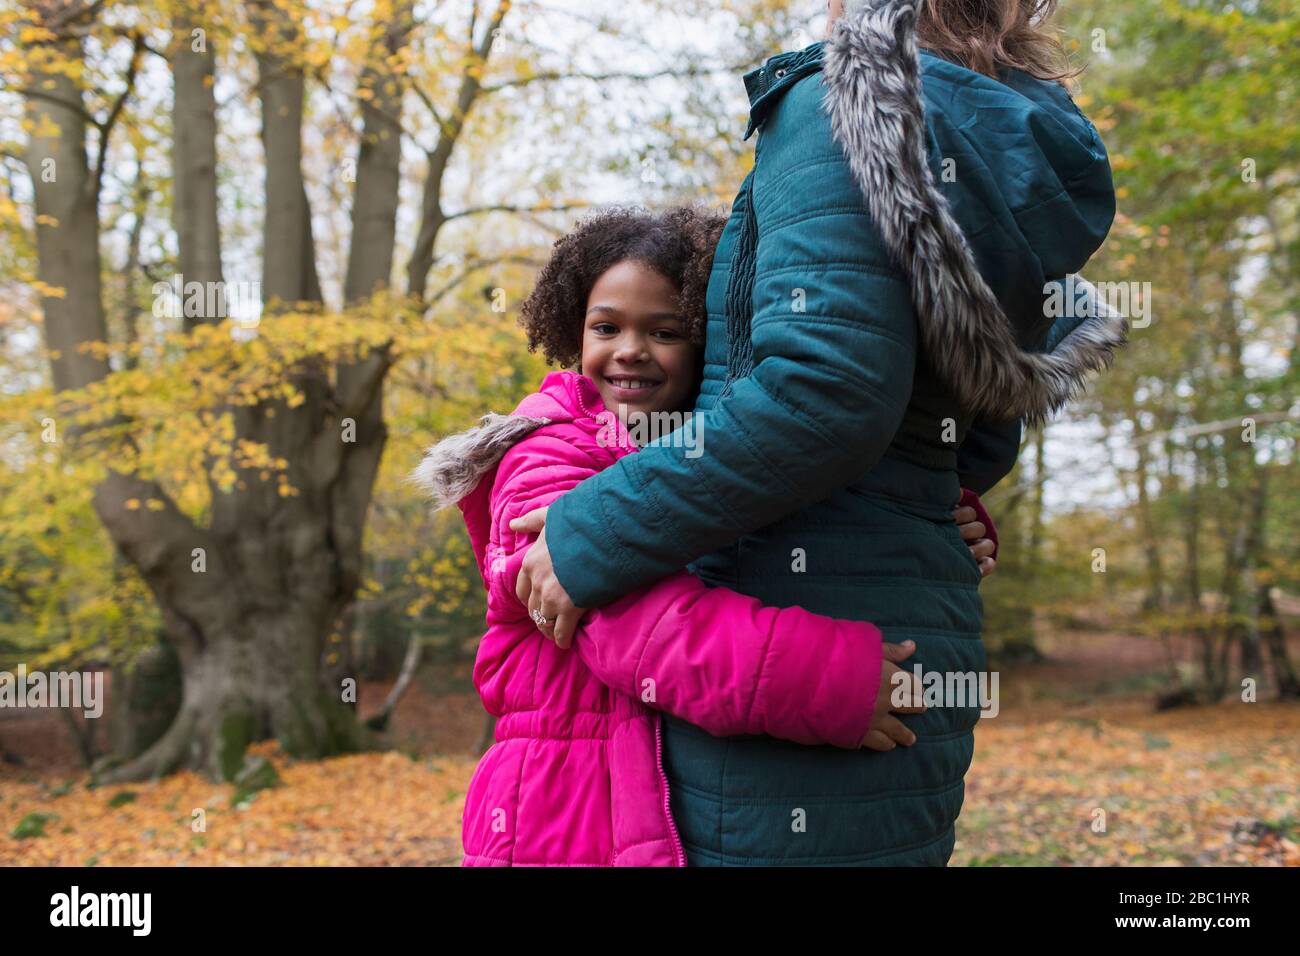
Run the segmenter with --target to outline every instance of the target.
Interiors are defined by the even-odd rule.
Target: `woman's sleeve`
[[[957,467],[961,485],[980,494],[986,494],[1013,469],[1018,456],[1022,437],[1022,422],[1018,420],[1003,422],[977,419],[968,430],[958,451]],[[1044,352],[1053,352],[1059,343],[1078,328],[1091,315],[1109,307],[1094,286],[1081,276],[1071,275],[1048,284],[1061,287],[1052,291],[1053,295],[1070,304],[1070,308],[1049,327],[1040,349]],[[1044,288],[1044,296],[1048,295],[1050,289]]]
[[[866,473],[891,444],[911,393],[917,334],[909,282],[891,261],[817,99],[821,90],[813,77],[794,86],[777,112],[798,122],[770,128],[760,139],[753,191],[758,228],[751,331],[754,368],[704,415],[699,449],[653,443],[625,458],[556,502],[548,514],[547,540],[557,578],[578,607],[598,607],[681,568],[694,559],[820,499]]]
[[[881,632],[871,623],[828,618],[797,607],[775,608],[725,588],[711,588],[687,572],[680,572],[586,615],[573,645],[592,672],[606,685],[696,725],[717,736],[764,734],[801,743],[857,748],[868,731],[880,682],[882,654]]]
[[[679,572],[587,615],[575,641],[575,651],[602,682],[718,735],[765,734],[802,743],[857,747],[867,732],[880,682],[881,634],[873,624],[824,617],[796,607],[777,609],[731,590],[709,587],[688,573]],[[560,438],[541,433],[518,445],[502,459],[492,493],[492,519],[501,537],[501,547],[488,575],[494,622],[525,620],[528,612],[515,595],[516,578],[534,535],[517,534],[506,527],[511,519],[555,500],[597,476],[597,464]],[[476,670],[476,680],[491,677]]]
[[[1019,419],[1009,422],[996,422],[977,419],[968,430],[957,452],[957,469],[961,486],[980,494],[985,494],[1007,475],[1015,465],[1021,445],[1022,423]]]

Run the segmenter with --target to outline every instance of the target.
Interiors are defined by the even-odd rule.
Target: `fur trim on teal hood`
[[[1081,391],[1089,373],[1106,367],[1126,338],[1127,321],[1088,289],[1093,310],[1048,353],[1032,350],[1050,324],[1042,322],[1043,283],[1080,269],[1105,238],[1114,214],[1114,193],[1105,149],[1092,126],[1059,85],[1041,83],[1009,69],[1000,83],[928,55],[927,76],[943,75],[948,83],[931,85],[943,98],[928,127],[914,27],[920,0],[850,0],[824,48],[825,108],[882,237],[911,282],[926,357],[966,410],[993,418],[1043,421]],[[1023,97],[1026,164],[1006,156],[980,156],[978,127],[963,124],[962,111],[974,116],[985,85],[1004,102],[1010,89]],[[983,231],[990,221],[997,225],[997,269],[983,269],[952,206],[935,180],[928,157],[936,146],[961,185],[969,227]],[[774,69],[785,76],[817,61],[813,47]],[[771,89],[754,101],[753,127],[775,98]],[[984,275],[997,274],[1003,286],[995,292]],[[1023,262],[1008,263],[1009,254],[1019,254]],[[1009,316],[1002,303],[1021,308]]]

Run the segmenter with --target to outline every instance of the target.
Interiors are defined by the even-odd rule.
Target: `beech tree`
[[[35,268],[27,283],[39,298],[50,388],[25,390],[7,405],[25,495],[53,480],[62,492],[84,486],[119,559],[146,588],[182,674],[180,709],[165,733],[143,752],[100,768],[104,781],[138,780],[187,766],[227,780],[240,771],[249,742],[272,736],[295,757],[322,757],[368,746],[374,741],[355,716],[353,679],[334,648],[365,587],[365,527],[389,436],[384,389],[405,357],[416,367],[401,384],[426,400],[455,404],[457,424],[486,397],[516,393],[524,381],[517,333],[493,293],[470,312],[442,308],[486,272],[494,289],[517,291],[540,261],[536,238],[516,245],[485,229],[487,241],[445,246],[449,226],[507,216],[549,236],[588,201],[563,194],[582,174],[558,168],[520,192],[492,196],[474,165],[499,125],[535,116],[532,103],[564,88],[578,107],[597,92],[646,87],[666,78],[735,77],[772,39],[750,26],[737,61],[668,55],[664,65],[619,70],[566,59],[530,39],[537,10],[513,10],[510,1],[469,2],[453,14],[418,9],[413,0],[375,0],[362,23],[339,10],[288,0],[208,4],[179,0],[109,6],[95,0],[44,0],[5,12],[4,89],[23,103],[21,162],[30,184]],[[351,194],[342,227],[335,212],[313,216],[311,170],[323,161],[304,142],[321,134],[320,102],[340,102],[341,156],[323,179]],[[120,330],[106,306],[103,210],[129,220]],[[223,124],[259,117],[261,181],[222,169]],[[252,281],[225,248],[252,206],[260,219],[260,279]],[[583,22],[572,47],[598,35],[644,54],[655,45],[618,23]],[[143,302],[132,302],[135,270],[154,278],[152,312],[162,331],[136,328]],[[404,169],[420,178],[411,242],[399,241]],[[744,144],[704,139],[681,148],[735,168]],[[322,271],[321,226],[345,233],[346,265]],[[167,77],[170,127],[127,139],[157,120],[155,83]],[[755,3],[756,23],[785,30],[785,4]],[[33,535],[54,520],[37,512],[21,519]],[[505,105],[476,128],[473,119],[495,98]],[[233,209],[221,190],[234,176],[240,203]],[[156,209],[170,210],[169,225],[148,218]],[[521,24],[502,53],[512,16]],[[338,300],[325,293],[337,275]]]

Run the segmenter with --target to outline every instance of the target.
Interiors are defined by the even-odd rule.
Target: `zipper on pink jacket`
[[[677,866],[686,867],[686,862],[684,851],[671,813],[668,781],[663,766],[662,749],[662,716],[656,711],[654,715],[656,744],[656,763],[660,781],[663,789],[663,808],[672,841]]]

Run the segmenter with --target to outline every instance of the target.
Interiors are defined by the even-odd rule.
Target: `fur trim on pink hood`
[[[433,446],[413,477],[442,504],[460,504],[488,593],[487,629],[475,660],[474,680],[487,710],[499,717],[495,743],[484,755],[470,783],[463,816],[464,865],[685,865],[685,857],[671,817],[661,751],[660,710],[672,713],[716,735],[766,734],[802,743],[857,748],[869,728],[881,672],[881,634],[872,624],[826,618],[797,608],[777,609],[725,588],[710,588],[684,570],[587,615],[571,650],[561,650],[539,633],[513,592],[523,556],[535,537],[510,531],[510,520],[546,504],[635,449],[589,379],[572,372],[556,372],[510,416],[487,416],[479,427]]]

